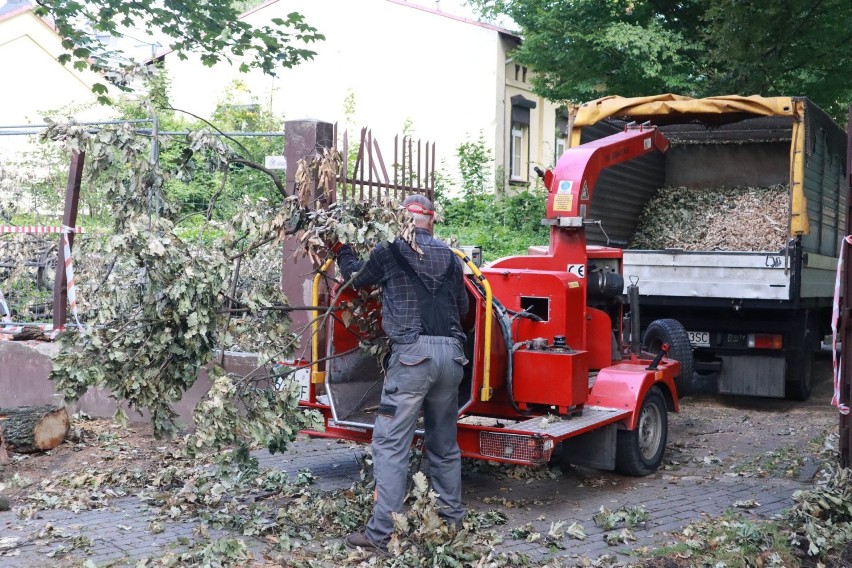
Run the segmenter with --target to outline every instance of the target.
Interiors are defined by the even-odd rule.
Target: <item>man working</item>
[[[461,263],[446,244],[433,237],[434,209],[430,200],[421,195],[411,195],[401,205],[414,217],[416,241],[420,254],[399,237],[390,245],[383,243],[375,247],[366,261],[358,260],[348,246],[335,245],[338,267],[347,281],[357,272],[351,286],[358,288],[379,284],[382,288],[382,326],[391,343],[391,352],[372,438],[376,500],[373,513],[364,531],[348,535],[345,540],[347,547],[385,553],[393,528],[392,513],[401,511],[405,495],[409,464],[408,457],[421,407],[425,418],[425,447],[433,489],[438,493],[439,513],[450,526],[460,527],[464,516],[461,500],[461,473],[460,452],[457,442],[458,388],[466,361],[463,350],[464,334],[459,320],[468,311],[468,299],[464,284]]]

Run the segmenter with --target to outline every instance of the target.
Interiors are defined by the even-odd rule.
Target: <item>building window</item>
[[[555,123],[554,160],[555,164],[565,151],[567,146],[567,139],[570,134],[569,130],[570,128],[569,113],[567,107],[560,107],[556,109]]]
[[[558,132],[554,145],[555,151],[554,160],[554,164],[558,162],[559,158],[563,155],[566,149],[566,143],[565,138],[558,135]]]
[[[520,65],[516,64],[515,63],[515,68],[514,79],[517,81],[519,78],[520,69]]]
[[[510,179],[514,181],[525,180],[523,169],[523,152],[525,145],[524,140],[526,127],[518,123],[513,123],[511,131],[510,148]]]
[[[509,147],[510,151],[509,176],[511,182],[528,182],[529,140],[530,111],[536,108],[537,103],[520,95],[511,96],[511,110]]]
[[[522,82],[526,83],[527,81],[527,68],[524,66],[522,69]]]

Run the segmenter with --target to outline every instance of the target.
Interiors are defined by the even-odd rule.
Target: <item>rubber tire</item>
[[[681,366],[681,373],[675,379],[675,384],[679,398],[691,393],[693,382],[694,363],[691,344],[686,330],[679,321],[672,319],[659,319],[653,321],[646,330],[643,336],[643,347],[646,352],[656,355],[660,350],[663,343],[669,344],[668,358],[678,361]]]
[[[788,355],[787,375],[785,382],[785,398],[797,401],[806,401],[810,397],[813,384],[812,370],[815,347],[813,338],[814,334],[808,329],[803,336],[802,350]]]
[[[654,386],[647,393],[639,411],[639,419],[636,429],[630,431],[620,430],[617,433],[616,460],[616,471],[621,474],[636,477],[646,476],[655,472],[661,465],[667,442],[667,432],[668,426],[666,401],[658,386]],[[643,438],[652,437],[652,447],[642,452]],[[650,431],[656,427],[657,432]]]

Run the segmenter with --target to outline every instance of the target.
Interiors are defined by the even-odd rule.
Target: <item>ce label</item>
[[[569,274],[573,274],[580,278],[585,278],[585,268],[586,268],[585,264],[571,264],[567,266],[567,271]]]

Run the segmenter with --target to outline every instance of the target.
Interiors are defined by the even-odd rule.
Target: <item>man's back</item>
[[[416,287],[416,279],[412,278],[394,255],[392,247],[402,256],[429,292],[434,293],[444,285],[448,286],[449,300],[449,335],[464,341],[465,337],[459,318],[468,312],[468,300],[463,281],[463,271],[459,261],[448,245],[433,237],[425,228],[416,228],[415,240],[421,252],[417,252],[399,237],[392,245],[382,244],[373,249],[368,262],[359,261],[348,248],[341,249],[337,264],[347,281],[357,271],[352,287],[360,288],[377,284],[381,285],[383,290],[382,318],[384,331],[392,341],[398,343],[413,343],[422,332],[422,315]]]

